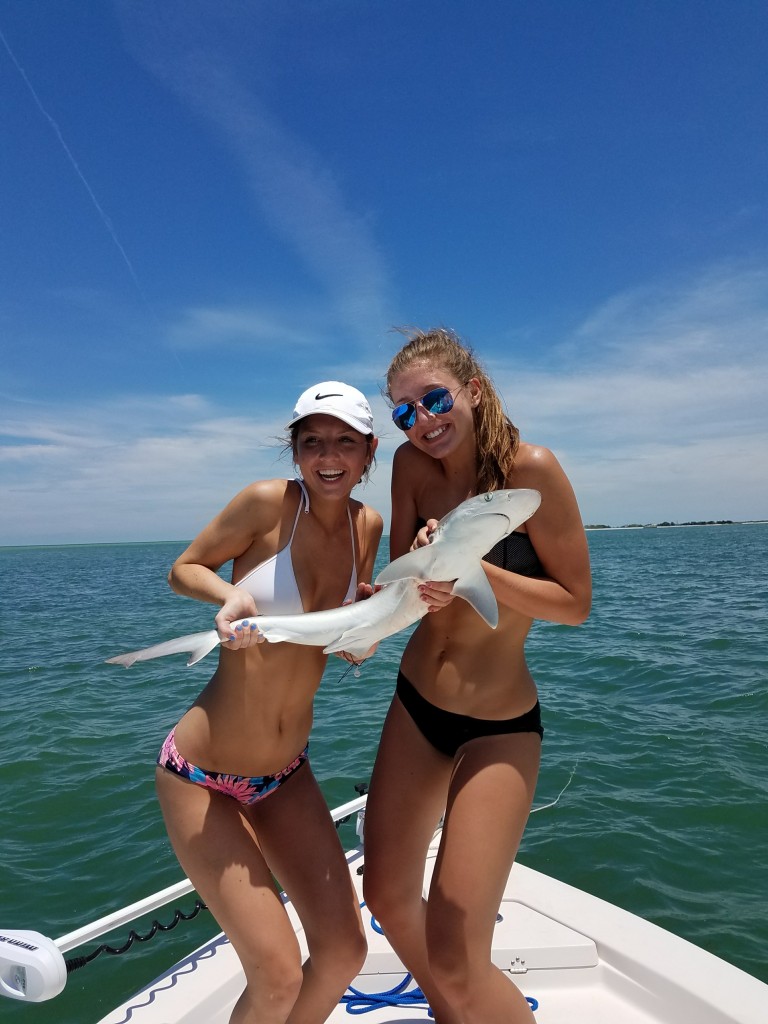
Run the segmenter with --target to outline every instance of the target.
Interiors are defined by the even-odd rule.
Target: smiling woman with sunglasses
[[[492,383],[472,353],[452,332],[439,329],[412,334],[387,371],[387,393],[394,405],[392,418],[408,440],[394,453],[390,558],[424,544],[439,519],[473,494],[508,487],[535,488],[543,495],[540,508],[524,526],[494,547],[482,562],[499,605],[499,625],[494,632],[462,598],[452,598],[452,583],[427,583],[420,588],[431,612],[422,619],[407,644],[373,772],[366,812],[365,899],[393,946],[428,998],[438,1024],[529,1024],[534,1018],[523,996],[491,962],[491,941],[501,896],[531,808],[538,771],[543,732],[536,687],[525,661],[524,642],[534,618],[575,625],[587,618],[591,601],[591,580],[586,539],[573,489],[554,455],[545,448],[522,442]],[[425,859],[434,828],[444,811],[445,821],[427,903],[422,898]]]

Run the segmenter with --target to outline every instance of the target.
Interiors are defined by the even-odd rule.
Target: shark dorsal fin
[[[376,583],[381,585],[391,583],[397,580],[411,577],[423,580],[433,579],[431,573],[434,562],[434,554],[430,544],[413,551],[408,552],[388,564],[376,577]]]

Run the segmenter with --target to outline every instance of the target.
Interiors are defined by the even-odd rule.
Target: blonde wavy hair
[[[477,493],[505,488],[510,477],[519,445],[519,431],[506,414],[495,386],[470,347],[463,343],[455,332],[446,328],[432,328],[428,330],[398,328],[409,339],[391,361],[386,374],[386,396],[392,401],[391,388],[394,377],[415,362],[435,363],[453,375],[464,386],[473,378],[479,380],[482,390],[480,402],[473,410],[477,448]]]

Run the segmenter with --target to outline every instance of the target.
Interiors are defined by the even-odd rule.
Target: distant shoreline
[[[587,524],[584,528],[588,531],[623,530],[636,530],[674,528],[685,528],[709,526],[728,526],[735,525],[739,526],[758,525],[768,525],[768,520],[751,520],[741,521],[723,520],[721,521],[694,521],[677,523],[665,521],[657,523],[639,524],[627,524],[619,527],[600,524]]]
[[[31,548],[42,549],[125,546],[138,545],[166,545],[175,544],[183,548],[190,544],[190,540],[166,539],[164,540],[110,540],[88,541],[54,541],[35,544],[0,544],[0,551],[26,550]],[[728,520],[716,521],[695,521],[678,523],[668,522],[641,524],[627,524],[620,526],[612,526],[600,524],[588,524],[583,528],[589,532],[661,529],[666,528],[685,528],[705,526],[731,526],[768,525],[768,519],[737,521]]]

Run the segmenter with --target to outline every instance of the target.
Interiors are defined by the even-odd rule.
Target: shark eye
[[[489,502],[493,500],[493,496],[491,492],[487,492],[484,496],[486,502]]]

